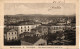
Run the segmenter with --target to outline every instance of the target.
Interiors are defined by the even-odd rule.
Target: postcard
[[[79,49],[79,17],[78,12],[79,8],[78,3],[79,0],[1,0],[0,3],[0,30],[1,31],[0,36],[1,49]]]

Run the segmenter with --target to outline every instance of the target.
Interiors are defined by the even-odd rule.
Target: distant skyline
[[[9,15],[22,14],[44,14],[57,15],[74,15],[75,13],[75,4],[71,3],[64,3],[66,4],[62,3],[64,4],[60,4],[46,3],[5,3],[4,6],[4,13],[5,15]],[[60,8],[55,8],[55,7],[59,7]]]

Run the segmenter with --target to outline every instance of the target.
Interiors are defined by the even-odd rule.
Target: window
[[[10,33],[9,34],[10,36]]]
[[[22,27],[21,28],[22,30]]]
[[[26,25],[25,27],[25,33],[26,31]]]
[[[29,29],[28,30],[29,32]]]
[[[26,30],[25,31],[26,33]]]
[[[22,33],[22,30],[21,31]]]
[[[13,32],[12,33],[13,35]]]
[[[29,26],[28,27],[29,29]]]
[[[10,38],[9,39],[10,41]]]
[[[16,40],[16,37],[15,38]]]

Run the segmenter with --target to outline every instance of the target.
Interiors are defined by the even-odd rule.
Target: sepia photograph
[[[75,11],[76,9],[76,5],[73,3],[56,3],[58,4],[50,3],[5,3],[4,6],[4,36],[3,34],[4,40],[4,46],[13,46],[17,45],[21,46],[26,45],[24,46],[30,45],[30,46],[34,45],[43,46],[50,46],[48,45],[55,46],[55,45],[58,46],[58,45],[61,46],[70,45],[75,46],[76,44],[76,32],[77,34],[76,29],[76,15]]]

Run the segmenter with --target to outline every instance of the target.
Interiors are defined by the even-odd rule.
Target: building
[[[71,24],[66,24],[65,26],[65,30],[71,30],[72,28]]]
[[[31,32],[35,33],[37,37],[38,36],[47,35],[48,33],[48,26],[44,25],[42,25],[38,26],[38,27],[31,30]]]
[[[24,32],[31,32],[31,29],[33,29],[41,25],[42,24],[36,23],[32,23],[28,22],[30,23],[24,22],[23,22],[19,24],[18,29],[19,34],[20,34]]]
[[[50,26],[46,25],[41,25],[40,27],[42,28],[38,30],[41,31],[42,35],[47,35],[48,33],[48,27]]]
[[[6,28],[11,29],[13,29],[18,30],[18,26],[14,24],[10,24],[12,25],[7,25]]]
[[[12,29],[8,31],[7,34],[7,41],[18,40],[18,32],[16,30]]]
[[[9,29],[5,27],[4,30],[4,40],[7,40],[7,32],[11,29]]]
[[[64,32],[65,28],[65,26],[56,25],[52,25],[51,27],[50,25],[49,32],[52,33],[57,33],[55,32],[60,31]]]
[[[18,31],[20,34],[24,32],[31,32],[31,29],[38,27],[35,25],[19,25],[18,27]]]
[[[35,45],[47,45],[47,41],[41,38],[35,43],[33,44]]]
[[[33,37],[34,35],[34,33],[26,32],[24,32],[19,35],[20,38],[25,38],[23,37],[28,36]]]
[[[47,41],[41,38],[36,37],[38,36],[34,37],[33,35],[33,37],[27,36],[25,37],[21,40],[21,45],[47,45]],[[26,38],[27,38],[27,39],[26,40]]]

